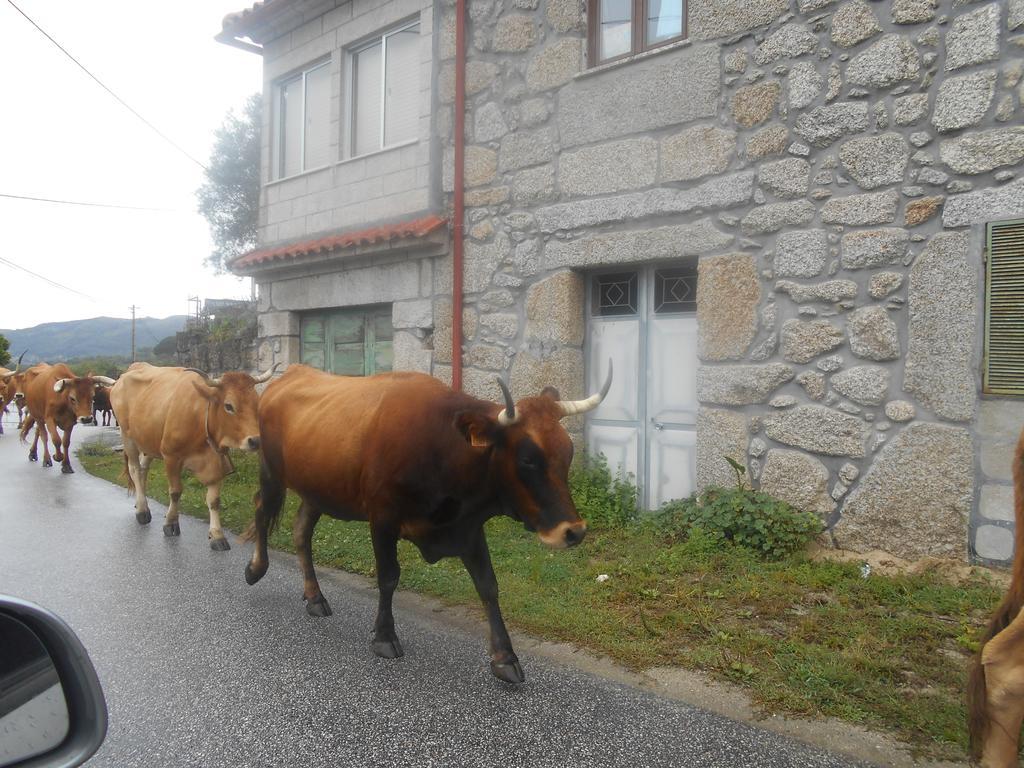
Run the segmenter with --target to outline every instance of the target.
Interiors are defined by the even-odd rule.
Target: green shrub
[[[726,457],[738,477],[736,488],[710,487],[701,495],[666,503],[657,515],[655,524],[660,531],[672,538],[681,538],[696,535],[702,543],[709,537],[718,544],[729,542],[753,550],[765,557],[779,559],[802,548],[824,528],[819,518],[813,514],[795,509],[787,503],[762,492],[743,487],[745,467]]]
[[[581,516],[588,524],[595,527],[616,528],[624,527],[638,516],[638,490],[631,476],[613,475],[603,454],[588,455],[574,464],[569,473],[569,482],[571,494]]]

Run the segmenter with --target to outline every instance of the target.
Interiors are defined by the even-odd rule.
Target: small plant
[[[701,495],[667,503],[659,512],[656,524],[660,531],[672,538],[682,538],[697,534],[704,548],[708,538],[719,546],[725,541],[756,551],[763,556],[775,559],[781,558],[804,547],[810,539],[822,530],[822,523],[815,515],[795,509],[785,502],[764,493],[742,487],[745,467],[726,456],[737,477],[736,488],[710,487]]]
[[[623,528],[638,517],[638,491],[631,475],[613,475],[603,454],[586,456],[571,468],[569,475],[570,490],[580,515],[589,525],[608,528]]]

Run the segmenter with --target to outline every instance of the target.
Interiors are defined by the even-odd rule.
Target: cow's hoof
[[[70,465],[62,464],[61,471],[64,474],[73,474],[74,472],[73,468]]]
[[[210,539],[210,548],[215,551],[227,551],[231,548],[226,538],[221,537],[219,538],[214,538]]]
[[[150,523],[152,518],[150,510],[147,509],[137,512],[135,516],[137,521],[140,525],[145,525]]]
[[[64,458],[63,453],[59,451],[54,454],[53,458],[57,461],[59,462],[63,462]]]
[[[166,524],[163,527],[163,531],[164,535],[168,537],[175,536],[180,536],[180,527],[179,523],[175,522],[176,523]]]
[[[507,683],[514,684],[521,684],[525,682],[525,675],[518,660],[514,658],[510,661],[501,663],[492,661],[490,664],[492,674],[499,679]]]
[[[245,568],[244,576],[245,580],[248,585],[253,585],[259,581],[265,574],[267,569],[265,568],[259,571],[253,568],[251,563],[248,563]]]
[[[400,641],[396,638],[392,640],[382,639],[376,639],[371,643],[371,647],[375,655],[382,658],[391,659],[401,658],[404,654]]]
[[[43,467],[52,467],[53,465],[52,460],[48,459],[44,459],[43,463],[42,464]]]
[[[316,617],[327,617],[332,615],[333,613],[326,598],[322,594],[311,600],[306,599],[306,612],[310,615]]]
[[[30,462],[36,462],[38,461],[38,457],[37,453],[33,451],[28,454],[28,458]]]

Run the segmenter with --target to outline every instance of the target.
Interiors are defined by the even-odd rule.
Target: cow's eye
[[[233,405],[229,403],[225,403],[225,409],[229,414],[233,414],[235,413],[235,409]]]
[[[525,469],[534,470],[538,468],[538,463],[533,459],[529,457],[520,459],[520,466]]]

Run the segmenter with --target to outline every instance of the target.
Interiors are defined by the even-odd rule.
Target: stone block
[[[791,202],[768,204],[754,209],[741,220],[741,228],[745,235],[764,234],[777,231],[785,227],[794,226],[802,226],[810,222],[814,217],[816,209],[812,202],[805,200]]]
[[[1012,482],[1012,468],[1016,445],[1012,442],[996,442],[982,441],[980,453],[980,462],[982,470],[987,478]]]
[[[958,173],[974,175],[987,172],[1005,165],[1015,165],[1024,160],[1024,126],[1013,126],[965,134],[953,139],[942,141],[940,145],[940,156],[943,162]]]
[[[501,339],[508,340],[513,339],[518,334],[519,324],[518,315],[513,313],[493,313],[480,315],[479,319],[480,337],[489,340]]]
[[[771,33],[754,51],[753,57],[755,62],[760,65],[765,65],[783,59],[795,58],[816,51],[818,40],[816,35],[806,25],[797,23],[788,23]]]
[[[956,17],[946,35],[946,51],[945,70],[950,71],[971,65],[994,61],[999,58],[1000,33],[1000,2],[994,2],[976,10]]]
[[[912,420],[916,414],[916,410],[913,404],[907,401],[899,400],[895,400],[886,404],[884,411],[887,418],[895,422],[906,422]]]
[[[840,224],[860,226],[894,222],[896,217],[896,213],[899,202],[899,194],[894,190],[884,192],[861,194],[829,199],[822,208],[822,222],[832,224]]]
[[[898,556],[911,559],[930,556],[963,558],[966,550],[967,524],[972,504],[974,484],[972,439],[966,429],[923,423],[907,426],[881,449],[877,457],[847,501],[841,518],[832,530],[840,547],[860,551],[882,549]]]
[[[901,350],[897,327],[884,308],[877,306],[857,308],[847,316],[847,332],[849,336],[851,350],[855,356],[875,361],[885,361],[899,359]]]
[[[762,164],[759,170],[758,180],[760,185],[776,196],[782,198],[793,198],[802,197],[807,194],[810,184],[810,165],[808,161],[798,158],[788,158],[780,160]]]
[[[704,40],[730,36],[770,24],[790,9],[789,0],[691,0],[687,3],[689,32],[695,39]]]
[[[845,339],[843,331],[826,320],[803,321],[795,319],[791,319],[782,324],[781,341],[783,357],[788,361],[798,363],[806,363],[818,356],[841,346]]]
[[[558,129],[563,148],[654,130],[717,115],[720,80],[718,48],[712,45],[698,45],[635,62],[628,67],[617,68],[568,83],[559,93]],[[684,89],[678,83],[687,83]]]
[[[698,412],[697,425],[697,491],[702,492],[709,487],[735,487],[735,473],[725,458],[727,456],[741,464],[745,464],[749,437],[747,429],[747,419],[743,414],[727,410],[701,407]]]
[[[868,434],[867,425],[860,419],[823,406],[813,405],[802,405],[791,410],[775,413],[764,417],[765,434],[773,440],[819,454],[834,456],[864,457],[865,453],[865,444]]]
[[[558,33],[565,33],[573,31],[582,31],[585,27],[586,17],[583,3],[579,0],[547,0],[545,10],[545,17],[549,26]]]
[[[498,232],[494,239],[491,243],[478,243],[471,241],[465,242],[464,281],[464,288],[466,293],[477,293],[487,289],[499,264],[509,256],[511,248],[510,240],[504,232]]]
[[[512,199],[518,206],[531,207],[540,203],[548,202],[556,197],[554,167],[549,164],[523,170],[516,173],[512,181]]]
[[[570,347],[561,347],[550,351],[539,347],[522,349],[515,355],[510,376],[510,386],[515,398],[539,395],[545,387],[552,386],[556,388],[564,399],[580,399],[584,397],[584,366],[582,349]]]
[[[834,304],[841,301],[855,299],[858,292],[858,287],[856,283],[850,280],[831,280],[816,284],[807,285],[785,280],[780,280],[775,285],[775,291],[788,294],[793,301],[798,304],[804,304],[817,302]]]
[[[540,51],[529,61],[526,73],[526,85],[534,93],[559,87],[567,83],[581,70],[583,57],[582,40],[575,38],[563,38]]]
[[[423,328],[421,329],[432,328],[434,324],[433,315],[433,303],[431,299],[419,299],[410,301],[396,302],[392,305],[392,324],[395,329]]]
[[[945,200],[945,196],[940,195],[938,196],[930,196],[916,199],[908,202],[905,209],[904,219],[906,227],[914,227],[926,222],[933,218],[941,208]]]
[[[762,294],[755,256],[735,253],[726,255],[702,258],[698,265],[697,317],[698,321],[698,356],[702,361],[719,361],[740,359],[753,341],[757,331],[757,309]]]
[[[935,234],[911,268],[909,288],[909,348],[905,365],[904,390],[916,395],[920,403],[942,418],[958,421],[969,421],[974,415],[977,397],[972,359],[976,324],[979,271],[968,257],[969,237],[965,232]]]
[[[864,102],[842,102],[818,107],[800,116],[796,121],[794,129],[797,134],[815,146],[826,147],[845,135],[860,133],[868,129],[868,104]]]
[[[507,347],[484,344],[479,343],[472,346],[467,352],[464,359],[466,364],[473,367],[491,371],[502,371],[507,369],[511,350]],[[487,391],[493,396],[493,391],[489,386]]]
[[[492,42],[493,49],[498,52],[522,52],[532,47],[537,38],[537,28],[532,16],[517,14],[501,15],[495,25]]]
[[[545,163],[551,162],[556,154],[556,145],[552,129],[541,129],[533,132],[515,132],[505,136],[501,142],[498,159],[498,171],[505,172],[515,170]]]
[[[745,365],[699,366],[697,373],[697,398],[700,403],[723,405],[747,405],[765,402],[776,388],[793,379],[795,371],[792,366],[779,363],[772,363],[763,365]]]
[[[558,272],[531,286],[526,296],[526,329],[525,334],[527,342],[538,342],[582,346],[584,332],[585,283],[581,273],[566,270]]]
[[[843,268],[852,270],[877,267],[902,262],[907,253],[909,245],[909,233],[900,228],[882,228],[884,229],[855,231],[843,235],[841,241],[841,261]]]
[[[778,103],[781,90],[780,84],[775,81],[767,81],[739,88],[734,95],[731,103],[732,117],[739,126],[746,128],[750,128],[768,120],[772,115]]]
[[[661,170],[658,177],[664,181],[684,181],[722,172],[727,169],[735,154],[737,140],[735,131],[723,129],[713,126],[695,126],[679,133],[668,136],[661,140],[660,153]]]
[[[777,277],[799,277],[808,278],[818,276],[824,268],[828,255],[827,231],[823,230],[802,230],[798,231],[780,233],[777,238],[774,259],[774,271]]]
[[[987,439],[998,439],[1015,443],[1021,435],[1024,424],[1024,402],[1012,399],[984,399],[979,402],[979,416],[976,430]]]
[[[880,272],[873,275],[870,280],[869,287],[869,295],[875,299],[882,299],[899,289],[902,285],[903,281],[903,277],[900,273],[892,272]]]
[[[897,34],[887,34],[863,52],[854,57],[846,67],[846,79],[850,85],[875,88],[889,88],[905,81],[918,79],[921,71],[921,60],[917,50],[907,37]]]
[[[259,315],[258,324],[258,337],[263,338],[281,336],[298,336],[300,332],[299,314],[292,312],[265,312]]]
[[[767,454],[760,479],[760,491],[786,502],[797,509],[827,517],[835,508],[836,504],[828,492],[829,471],[821,461],[802,452],[783,449],[770,449]]]
[[[770,156],[782,154],[789,142],[789,135],[786,126],[775,124],[770,124],[754,133],[747,141],[745,153],[748,160],[755,160]]]
[[[393,371],[416,371],[430,374],[433,353],[431,349],[425,347],[422,341],[413,334],[402,330],[396,330],[393,336],[392,344],[393,358]]]
[[[983,484],[981,491],[979,510],[982,516],[988,519],[1014,522],[1013,485]]]
[[[979,557],[989,560],[1000,561],[1008,561],[1012,559],[1014,551],[1014,533],[1012,529],[1007,527],[991,525],[980,525],[975,532],[975,542],[974,546],[975,552]]]
[[[893,0],[891,10],[891,19],[896,24],[916,24],[931,21],[936,15],[938,0]]]
[[[900,183],[909,160],[909,150],[905,140],[899,133],[886,133],[881,135],[852,139],[843,144],[839,153],[840,160],[844,168],[853,180],[863,189],[870,189]]]
[[[880,405],[887,399],[890,381],[890,370],[880,366],[867,365],[853,367],[835,374],[831,380],[831,385],[837,392],[852,401],[862,405],[875,406]]]
[[[979,124],[984,118],[994,99],[997,76],[996,70],[990,69],[956,77],[950,77],[943,81],[938,90],[931,122],[939,133],[946,133]]]
[[[733,237],[718,230],[709,218],[703,218],[691,224],[668,226],[649,229],[598,234],[568,241],[554,240],[547,243],[544,252],[544,261],[547,268],[567,267],[582,268],[595,266],[677,258],[682,256],[697,255],[722,248],[732,242]]]
[[[474,116],[474,126],[473,137],[476,142],[485,143],[499,139],[510,131],[499,105],[495,102],[489,102],[476,110]]]
[[[650,138],[636,138],[596,145],[560,154],[558,166],[558,181],[562,193],[572,196],[590,196],[646,187],[654,183],[658,164],[658,142]]]
[[[943,226],[948,227],[959,227],[983,223],[994,220],[1020,218],[1024,217],[1024,178],[1001,187],[951,196],[946,201],[943,211]]]
[[[825,379],[824,375],[815,371],[804,371],[796,377],[797,381],[811,399],[817,401],[823,399],[825,394]]]
[[[843,48],[850,48],[883,31],[870,5],[862,0],[853,0],[844,4],[833,14],[830,35],[833,43]]]
[[[929,95],[925,93],[902,96],[895,99],[893,104],[894,122],[900,126],[907,126],[916,125],[927,116],[929,107]]]
[[[798,62],[791,67],[788,77],[788,101],[790,109],[802,109],[810,105],[820,94],[825,84],[823,75],[818,72],[814,64],[810,62]]]

